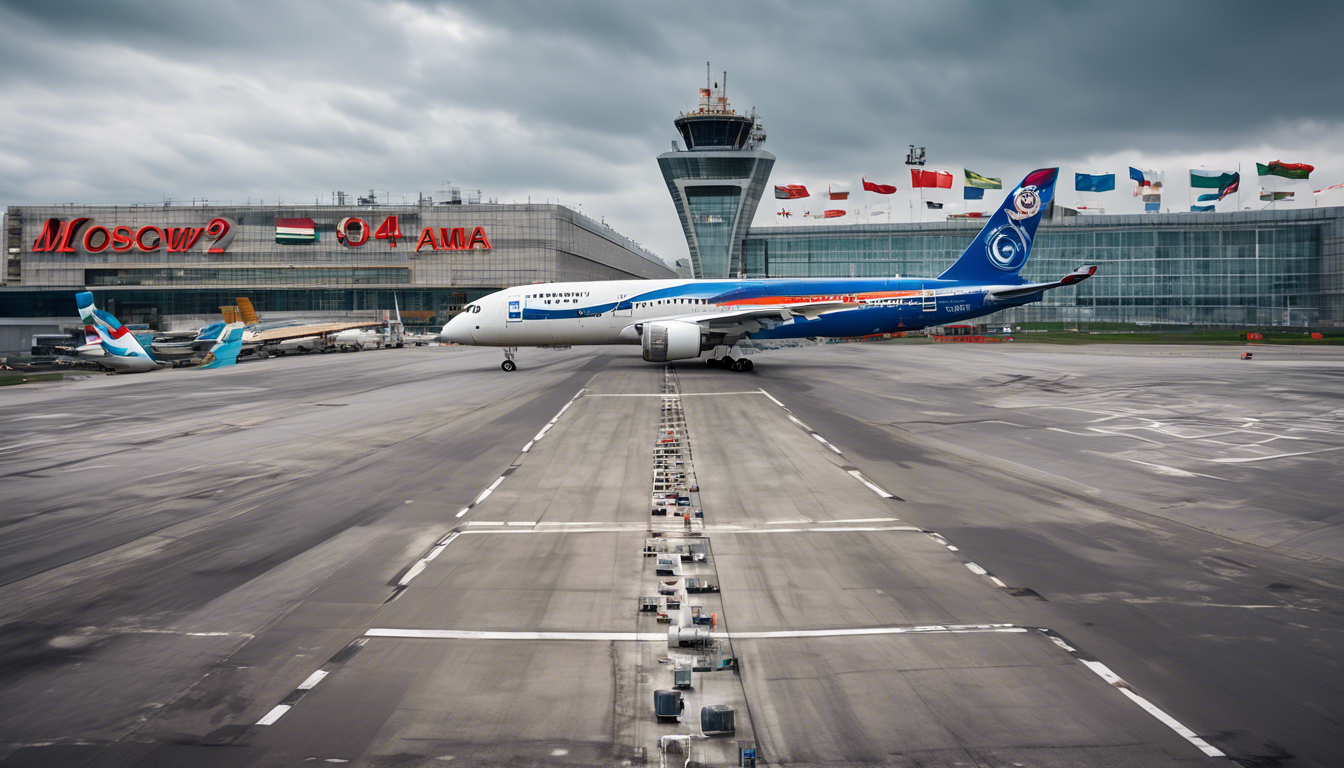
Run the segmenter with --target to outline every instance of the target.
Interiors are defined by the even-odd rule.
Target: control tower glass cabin
[[[731,109],[722,88],[708,82],[700,91],[699,108],[673,121],[686,148],[660,154],[657,159],[677,211],[688,243],[692,272],[695,278],[718,279],[736,277],[741,273],[743,241],[766,187],[776,156],[759,148],[766,138],[757,115],[739,115]]]

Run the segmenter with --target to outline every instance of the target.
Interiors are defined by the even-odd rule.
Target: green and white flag
[[[992,178],[983,176],[973,172],[965,168],[965,186],[986,189],[1002,189],[1002,183],[1000,178]]]
[[[1234,171],[1211,170],[1201,169],[1190,169],[1190,187],[1198,188],[1221,189],[1230,185],[1239,179],[1239,175]]]
[[[1260,201],[1267,201],[1290,200],[1294,199],[1295,193],[1290,191],[1274,191],[1261,189],[1259,197]]]

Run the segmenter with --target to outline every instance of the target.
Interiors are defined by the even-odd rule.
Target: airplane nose
[[[451,319],[446,323],[437,339],[442,343],[472,344],[473,340],[468,322],[460,315]]]

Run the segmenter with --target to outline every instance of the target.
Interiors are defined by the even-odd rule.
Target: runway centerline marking
[[[268,726],[272,725],[291,709],[291,705],[280,704],[276,706],[260,719],[256,723],[257,726]]]
[[[858,480],[871,490],[884,498],[895,498],[894,495],[888,492],[869,480],[856,470],[849,470],[848,474]]]
[[[598,642],[666,642],[668,633],[553,631],[507,631],[392,628],[371,628],[365,633],[366,637],[403,639],[482,640],[579,641]],[[712,638],[736,640],[809,638],[887,635],[986,633],[1028,633],[1030,629],[1010,624],[967,624],[963,625],[937,625],[894,627],[873,627],[732,632],[710,632]]]

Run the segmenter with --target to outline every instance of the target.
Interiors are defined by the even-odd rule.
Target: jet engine
[[[663,321],[643,324],[641,338],[643,360],[650,362],[662,362],[699,357],[702,350],[702,327],[695,323],[679,321]]]

